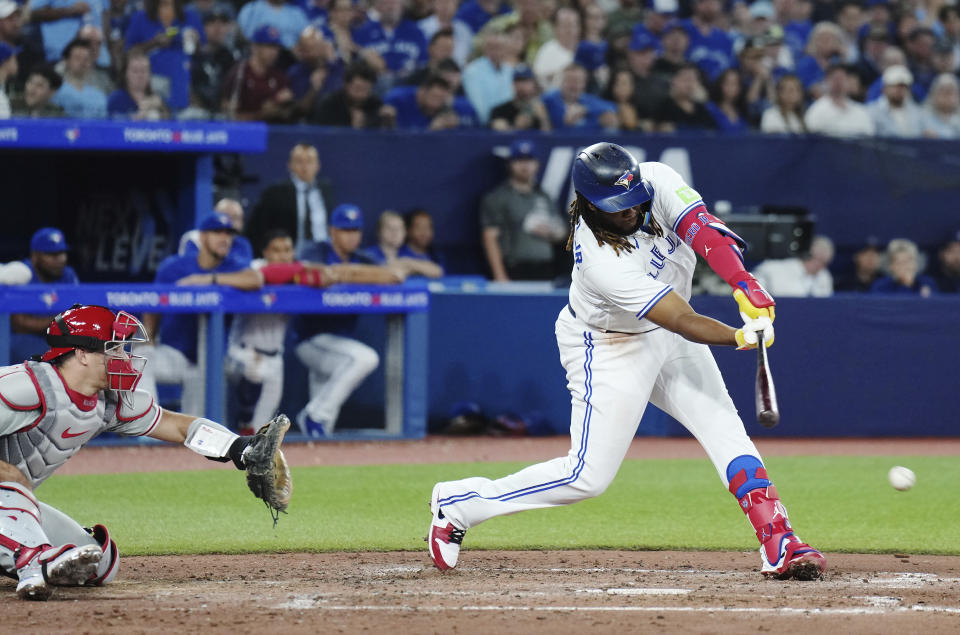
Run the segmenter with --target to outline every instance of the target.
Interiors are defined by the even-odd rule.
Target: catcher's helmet
[[[606,212],[618,212],[645,203],[653,198],[654,192],[652,185],[641,177],[638,161],[624,147],[608,142],[601,142],[589,146],[579,153],[574,162],[573,171],[573,179],[574,189],[600,210]]]
[[[105,354],[109,388],[121,392],[132,391],[140,380],[146,359],[141,356],[133,355],[129,349],[130,344],[148,342],[145,329],[136,317],[123,311],[116,313],[103,306],[76,304],[69,309],[55,316],[47,328],[46,339],[51,348],[40,357],[41,361],[51,361],[78,348]]]

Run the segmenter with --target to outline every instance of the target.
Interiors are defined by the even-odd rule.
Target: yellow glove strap
[[[739,311],[752,319],[755,319],[762,316],[768,316],[773,323],[775,317],[775,307],[761,308],[755,307],[749,300],[744,292],[740,289],[736,289],[733,293],[734,298],[739,306]]]

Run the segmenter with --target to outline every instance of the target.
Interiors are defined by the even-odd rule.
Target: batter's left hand
[[[757,333],[762,331],[765,347],[769,348],[773,344],[775,336],[772,321],[765,315],[755,319],[747,319],[743,328],[737,330],[735,334],[737,345],[737,350],[745,350],[756,349],[758,344]]]
[[[733,295],[738,305],[740,313],[745,323],[749,320],[761,317],[768,317],[772,323],[775,318],[775,302],[769,294],[754,277],[750,276],[738,284],[738,288],[734,290]]]

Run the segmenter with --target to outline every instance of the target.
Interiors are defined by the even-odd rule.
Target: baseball
[[[893,466],[888,473],[888,479],[891,485],[896,489],[902,491],[906,491],[912,488],[916,482],[916,478],[914,472],[908,468],[901,466]]]

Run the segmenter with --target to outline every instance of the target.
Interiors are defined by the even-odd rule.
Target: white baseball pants
[[[309,369],[309,391],[310,399],[305,408],[307,414],[312,420],[323,423],[327,434],[333,431],[343,403],[357,387],[379,364],[379,356],[373,348],[352,338],[326,333],[321,333],[301,342],[296,349],[297,356]]]
[[[233,381],[243,377],[250,383],[260,385],[261,389],[249,423],[256,429],[268,422],[276,413],[282,397],[284,370],[282,350],[273,355],[262,354],[251,347],[245,347],[238,344],[231,344],[228,348],[225,366],[227,374]]]
[[[465,530],[493,517],[527,510],[568,504],[602,494],[612,481],[634,437],[642,415],[649,401],[675,418],[697,438],[727,486],[725,470],[730,461],[741,455],[759,456],[725,388],[719,369],[706,345],[692,343],[662,328],[642,334],[605,333],[592,330],[563,309],[556,323],[557,341],[571,396],[571,448],[568,455],[538,464],[497,480],[478,477],[439,483],[439,503],[446,518]]]

